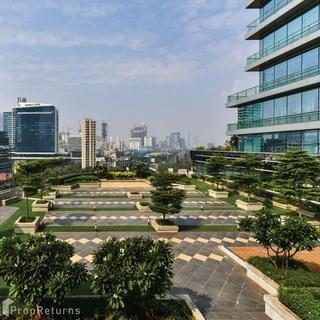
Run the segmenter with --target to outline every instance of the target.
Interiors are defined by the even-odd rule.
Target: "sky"
[[[257,85],[257,75],[244,72],[246,57],[256,52],[258,48],[256,41],[244,41],[246,26],[259,15],[256,10],[245,10],[245,0],[11,0],[0,0],[0,112],[9,110],[15,105],[17,96],[27,97],[28,101],[50,103],[58,105],[60,118],[60,129],[74,133],[78,130],[81,117],[94,117],[99,122],[108,121],[110,136],[128,138],[130,129],[134,124],[143,123],[148,125],[148,133],[161,139],[173,131],[180,131],[185,138],[189,129],[192,143],[196,141],[203,145],[213,141],[216,145],[224,143],[227,123],[236,122],[236,110],[225,109],[226,95]]]

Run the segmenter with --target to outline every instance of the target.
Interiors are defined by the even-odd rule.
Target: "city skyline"
[[[244,3],[230,0],[221,2],[192,0],[182,1],[151,1],[146,4],[139,1],[95,1],[44,1],[40,3],[31,0],[27,5],[15,0],[9,3],[1,3],[2,16],[0,39],[2,72],[0,78],[5,85],[0,89],[1,113],[14,105],[16,96],[27,96],[30,101],[49,102],[58,106],[61,117],[61,128],[70,128],[73,133],[78,130],[80,119],[87,116],[100,120],[107,120],[110,124],[110,135],[126,138],[128,129],[134,123],[146,123],[155,131],[150,134],[163,138],[170,132],[179,131],[186,137],[189,129],[192,137],[200,137],[199,144],[206,144],[209,140],[222,145],[225,139],[226,124],[235,120],[236,115],[233,111],[227,112],[224,107],[226,94],[236,91],[256,82],[243,74],[244,58],[255,51],[256,44],[245,44],[241,41],[246,25],[255,16],[255,12],[239,15],[234,14],[243,8]]]

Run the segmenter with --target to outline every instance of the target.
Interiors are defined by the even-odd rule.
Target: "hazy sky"
[[[243,40],[247,24],[257,17],[257,10],[244,10],[246,0],[69,0],[0,0],[0,111],[5,111],[14,105],[17,96],[25,96],[30,101],[57,104],[60,114],[60,127],[75,132],[82,117],[89,116],[109,122],[111,136],[127,137],[130,127],[135,123],[146,122],[150,134],[162,138],[172,131],[179,130],[185,137],[189,128],[192,137],[198,136],[202,144],[212,141],[216,143],[223,143],[225,139],[226,124],[236,120],[236,110],[228,110],[224,107],[227,95],[257,84],[257,75],[244,73],[245,58],[258,50],[255,42]]]

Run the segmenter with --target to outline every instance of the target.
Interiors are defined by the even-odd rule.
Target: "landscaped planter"
[[[82,188],[96,188],[100,187],[100,183],[98,182],[89,182],[85,183],[79,183],[79,187]]]
[[[262,209],[263,208],[263,204],[259,202],[250,202],[244,201],[237,199],[239,200],[236,200],[235,204],[237,207],[246,211],[258,211]]]
[[[152,219],[150,223],[151,223],[151,225],[155,230],[156,232],[161,233],[178,233],[179,231],[179,227],[176,225],[160,225],[156,220]]]
[[[176,189],[187,191],[195,191],[196,189],[196,185],[188,185],[176,184],[172,184],[173,188]]]
[[[39,203],[39,200],[35,200],[32,204],[32,212],[48,212],[52,207],[52,202],[48,201],[45,203]]]
[[[43,197],[45,200],[50,200],[48,201],[52,200],[55,200],[58,196],[59,192],[58,194],[58,191],[51,191],[53,192],[49,192],[48,195],[47,195]]]
[[[135,200],[138,201],[142,200],[143,197],[141,193],[137,192],[138,193],[128,192],[126,193],[127,197],[131,200]]]
[[[270,295],[266,294],[268,295],[264,295],[265,307],[265,311],[266,315],[270,317],[273,320],[301,320],[301,318],[299,317],[279,301],[278,297],[275,295]]]
[[[213,190],[208,190],[208,195],[211,197],[218,199],[228,198],[229,194],[229,193],[230,192],[221,190],[217,191]]]
[[[136,203],[136,207],[139,211],[146,212],[150,212],[151,210],[148,205],[141,204],[141,202],[139,201],[137,202]]]
[[[309,221],[310,224],[314,226],[318,229],[320,229],[320,221],[314,220],[316,221]]]
[[[69,191],[79,188],[79,184],[77,183],[70,185],[60,185],[52,187],[52,189],[54,189],[58,191]]]
[[[5,206],[13,203],[19,200],[19,197],[15,196],[17,197],[14,197],[6,199],[2,199],[2,205]]]
[[[19,217],[14,224],[14,233],[19,234],[24,234],[22,233],[29,234],[35,234],[38,230],[40,225],[41,219],[41,217],[37,217],[31,222],[21,222],[21,219],[25,218],[23,217]]]

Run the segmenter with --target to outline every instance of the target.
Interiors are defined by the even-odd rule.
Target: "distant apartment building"
[[[52,153],[53,154],[58,152],[58,142],[59,122],[58,111],[55,105],[27,102],[25,98],[18,98],[17,106],[13,108],[11,114],[6,112],[5,130],[8,130],[9,142],[15,153],[34,154],[39,154],[44,153],[48,154]]]
[[[142,147],[141,141],[142,142],[141,138],[129,138],[129,150],[133,151],[137,151],[141,149]]]
[[[84,118],[81,123],[82,148],[82,168],[90,167],[94,167],[96,164],[96,121],[90,118]]]
[[[170,134],[166,139],[167,148],[171,150],[185,150],[186,148],[186,144],[185,139],[182,138],[180,132],[174,132]]]
[[[156,145],[156,137],[149,136],[145,136],[147,137],[144,137],[144,148],[149,149],[155,149]]]
[[[103,141],[107,141],[108,137],[108,123],[106,122],[102,122],[101,125],[101,137]]]
[[[68,142],[68,153],[70,154],[71,158],[80,158],[82,153],[82,139],[81,135],[69,135]]]
[[[138,149],[135,149],[137,143],[139,138],[139,148],[140,149],[144,147],[144,139],[147,135],[147,126],[144,124],[140,124],[142,125],[136,125],[130,130],[129,149],[132,150],[138,150]],[[130,141],[131,139],[131,144],[134,148],[130,148]],[[136,140],[133,140],[134,139]]]
[[[320,110],[319,106],[320,82],[320,4],[318,0],[274,0],[270,1],[248,0],[247,8],[258,9],[260,13],[258,18],[249,25],[245,40],[259,40],[259,51],[247,59],[246,72],[259,72],[259,85],[228,96],[227,108],[236,108],[238,112],[238,123],[228,125],[228,134],[239,136],[239,151],[246,152],[282,153],[293,147],[302,148],[312,154],[319,154],[320,134]]]

